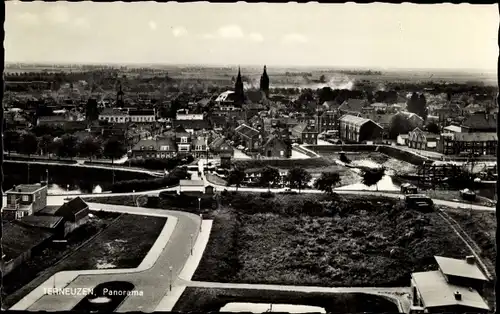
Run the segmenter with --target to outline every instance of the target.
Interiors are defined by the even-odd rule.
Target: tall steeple
[[[235,84],[235,90],[234,90],[236,98],[236,102],[241,105],[244,101],[244,89],[242,80],[240,67],[238,67],[238,73]]]
[[[264,92],[267,98],[269,95],[269,78],[267,74],[266,67],[264,64],[264,68],[263,73],[260,80],[260,90]]]
[[[122,90],[122,86],[120,81],[119,83],[119,89],[117,93],[116,105],[119,107],[121,107],[123,104],[123,98],[124,92]]]

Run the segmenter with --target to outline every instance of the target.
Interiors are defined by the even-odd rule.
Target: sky
[[[444,69],[472,69],[492,71],[497,70],[499,16],[497,5],[443,4],[426,5],[410,4],[321,4],[315,3],[259,4],[235,3],[229,4],[136,2],[132,3],[60,2],[28,2],[8,1],[6,5],[5,37],[4,43],[6,62],[117,63],[166,64],[249,65],[363,67],[382,69],[399,68]]]

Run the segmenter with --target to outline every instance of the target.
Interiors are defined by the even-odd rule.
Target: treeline
[[[64,158],[84,157],[90,159],[104,157],[112,160],[121,158],[127,153],[126,148],[122,141],[116,138],[111,138],[105,141],[95,137],[89,136],[81,140],[77,137],[71,134],[64,134],[59,137],[55,137],[49,134],[37,134],[33,132],[12,130],[7,130],[4,134],[4,149],[8,154],[15,152],[28,155],[38,154],[48,156],[52,155]]]

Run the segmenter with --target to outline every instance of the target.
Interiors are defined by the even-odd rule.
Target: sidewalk
[[[200,262],[209,239],[213,221],[211,220],[203,220],[201,227],[201,231],[198,236],[195,244],[193,248],[193,254],[190,255],[177,279],[173,282],[172,291],[168,292],[162,299],[154,311],[171,311],[181,296],[185,289],[186,285],[186,281],[190,281],[196,270]]]
[[[97,275],[120,274],[140,272],[149,269],[153,266],[168,243],[171,236],[178,222],[178,218],[159,211],[157,213],[151,212],[148,214],[148,209],[144,208],[145,212],[140,213],[144,215],[162,217],[167,217],[167,221],[162,231],[144,259],[138,267],[134,269],[115,269],[93,270],[69,271],[58,272],[32,291],[12,307],[9,310],[26,310],[44,296],[46,289],[55,288],[64,288],[78,277],[81,275]],[[120,211],[123,212],[137,214],[137,211]],[[96,204],[89,203],[89,205],[95,206]],[[108,208],[113,206],[111,204]]]

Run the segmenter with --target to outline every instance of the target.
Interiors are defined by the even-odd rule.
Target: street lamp
[[[67,184],[67,192],[69,192],[69,184]]]
[[[192,256],[193,252],[193,236],[195,235],[191,234],[190,235],[190,253]]]
[[[198,200],[199,206],[198,207],[200,213],[201,211],[201,199],[199,196]]]
[[[170,292],[172,289],[172,284],[173,278],[172,273],[173,267],[171,266],[170,265],[169,270],[170,275],[169,288]]]

